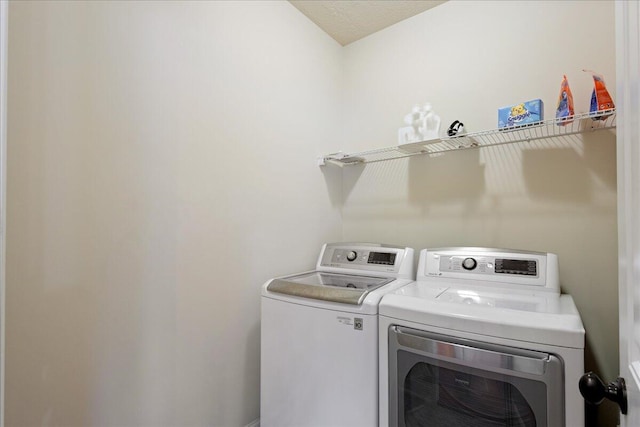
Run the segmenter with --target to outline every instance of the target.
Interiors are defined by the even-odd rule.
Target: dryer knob
[[[475,269],[477,265],[477,261],[473,258],[468,257],[470,258],[465,258],[462,263],[463,268],[467,270],[471,270]]]
[[[350,261],[354,261],[357,257],[357,252],[353,251],[350,251],[347,255],[347,260]]]

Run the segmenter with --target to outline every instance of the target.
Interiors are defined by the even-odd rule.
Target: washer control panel
[[[555,289],[559,289],[558,282],[557,256],[549,253],[519,251],[504,249],[476,248],[463,248],[452,248],[430,249],[421,251],[418,281],[421,277],[428,278],[459,279],[466,281],[483,281],[497,284],[530,286]]]
[[[325,245],[321,254],[317,268],[327,271],[339,271],[350,270],[367,271],[404,276],[415,279],[413,262],[413,249],[379,244],[355,243],[331,243]]]
[[[359,248],[355,249],[345,249],[337,248],[332,252],[331,263],[334,264],[367,265],[367,264],[391,266],[395,265],[397,254],[396,252],[380,251],[376,251]]]

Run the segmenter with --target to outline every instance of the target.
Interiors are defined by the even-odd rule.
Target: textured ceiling
[[[354,0],[350,1],[298,0],[289,0],[293,5],[343,46],[367,36],[389,26],[441,4],[447,1],[426,1],[422,0],[404,1],[381,0],[361,1]]]

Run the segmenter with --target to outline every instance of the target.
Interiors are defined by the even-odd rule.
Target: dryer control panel
[[[420,255],[420,264],[418,274],[418,280],[430,278],[455,279],[465,284],[471,284],[482,282],[502,286],[513,286],[521,288],[530,287],[537,290],[550,290],[555,291],[559,289],[558,280],[557,256],[549,253],[519,251],[504,249],[478,248],[442,248],[423,250]]]
[[[485,256],[474,254],[455,256],[457,255],[446,256],[438,256],[439,260],[438,272],[451,271],[464,272],[478,274],[513,274],[538,277],[539,267],[539,260],[532,258],[525,258]]]

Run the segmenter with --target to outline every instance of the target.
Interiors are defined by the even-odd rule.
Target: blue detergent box
[[[543,103],[541,99],[536,99],[498,109],[498,128],[507,128],[531,125],[539,122],[543,120]]]

